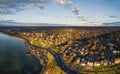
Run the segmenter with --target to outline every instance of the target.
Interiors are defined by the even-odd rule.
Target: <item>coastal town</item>
[[[27,47],[29,48],[29,52],[26,53],[27,56],[32,56],[36,57],[39,61],[39,62],[43,67],[42,72],[40,73],[45,74],[56,74],[54,73],[61,74],[66,74],[66,72],[68,72],[72,74],[77,73],[82,73],[89,71],[93,72],[106,71],[120,69],[120,28],[59,28],[41,29],[33,29],[33,28],[29,30],[25,29],[18,29],[2,30],[3,33],[20,38],[24,39]],[[115,74],[114,72],[112,73],[111,71],[111,74]],[[72,71],[70,70],[74,70],[74,72]],[[63,65],[64,63],[64,67]]]
[[[101,36],[94,38],[90,38],[89,40],[85,40],[83,41],[77,42],[73,44],[67,48],[65,50],[63,54],[64,59],[70,64],[73,64],[75,66],[85,66],[83,67],[87,66],[92,67],[99,66],[104,66],[118,64],[120,63],[120,49],[119,51],[120,45],[120,39],[119,30],[116,34],[115,32],[102,36]],[[93,68],[89,68],[91,69]]]

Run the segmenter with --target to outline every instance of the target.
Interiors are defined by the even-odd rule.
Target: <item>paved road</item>
[[[73,68],[65,63],[62,57],[62,55],[57,53],[51,49],[49,49],[37,46],[30,44],[27,40],[26,42],[27,46],[32,46],[36,48],[41,50],[42,49],[47,51],[51,53],[54,57],[58,66],[64,71],[69,74],[80,74],[79,71],[74,68]]]
[[[67,64],[65,63],[62,57],[62,55],[57,53],[50,49],[46,49],[47,51],[51,53],[54,57],[58,66],[67,73],[70,74],[81,74],[77,71],[79,70],[75,70],[77,69],[71,67]]]

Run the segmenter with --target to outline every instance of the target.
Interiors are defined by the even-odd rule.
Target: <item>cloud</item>
[[[67,6],[68,6],[72,4],[74,2],[71,0],[0,0],[0,14],[15,14],[17,12],[22,11],[27,9],[31,9],[35,7],[37,7],[41,9],[44,9],[44,4],[49,2],[53,2],[54,4],[54,2],[58,5],[64,6],[62,5]],[[72,12],[77,15],[79,14],[79,9],[77,8],[73,8]]]
[[[80,10],[78,9],[80,8],[73,8],[72,11],[75,15],[78,15]]]
[[[77,16],[76,18],[81,21],[87,21],[89,17],[81,16]]]
[[[0,9],[0,14],[13,14],[13,12],[7,9],[6,10],[4,9]]]
[[[40,5],[38,6],[40,9],[44,9],[44,6]]]
[[[72,0],[56,0],[56,3],[59,5],[69,5],[73,3]]]
[[[38,2],[39,2],[42,3],[40,2],[45,3],[51,1],[49,0],[38,0]]]
[[[43,8],[45,7],[39,6],[40,4],[49,2],[51,0],[0,0],[0,14],[12,14],[19,11],[22,11],[28,8],[36,7],[36,6],[42,9]]]
[[[65,26],[65,24],[60,24],[50,23],[52,24],[48,23],[26,23],[18,22],[14,20],[0,20],[0,27],[4,27],[13,26]]]
[[[5,20],[1,19],[0,22],[0,27],[12,26],[16,26],[14,25],[19,24],[14,20]]]
[[[114,18],[119,17],[115,15],[110,15],[109,17]]]
[[[0,20],[0,23],[4,23],[15,22],[14,20]]]
[[[103,23],[104,26],[120,26],[120,21],[116,22],[112,22],[108,23]]]
[[[88,25],[95,26],[102,26],[102,22],[92,22],[92,21],[88,23]]]
[[[105,16],[112,18],[117,18],[119,16],[112,14],[108,14]]]

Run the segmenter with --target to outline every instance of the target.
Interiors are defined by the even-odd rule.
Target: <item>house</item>
[[[94,66],[100,66],[101,64],[101,62],[94,62]]]
[[[82,66],[86,66],[86,62],[81,62],[80,65]]]
[[[116,58],[114,63],[117,64],[119,64],[120,62],[120,58]]]
[[[107,66],[108,65],[108,61],[106,60],[104,60],[103,63],[104,66]]]
[[[76,63],[77,64],[81,63],[80,62],[80,58],[77,58]]]
[[[71,47],[67,48],[70,50],[73,48]]]
[[[93,66],[93,62],[87,62],[88,67],[89,66]]]
[[[78,44],[75,44],[75,46],[78,46]]]

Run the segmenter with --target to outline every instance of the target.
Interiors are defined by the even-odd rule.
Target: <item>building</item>
[[[114,63],[117,64],[119,64],[120,62],[120,58],[116,58]]]
[[[93,66],[94,65],[93,62],[87,62],[88,67],[89,66]]]
[[[94,66],[100,66],[101,64],[101,62],[94,62]]]
[[[86,62],[81,62],[80,65],[82,66],[86,66]]]

